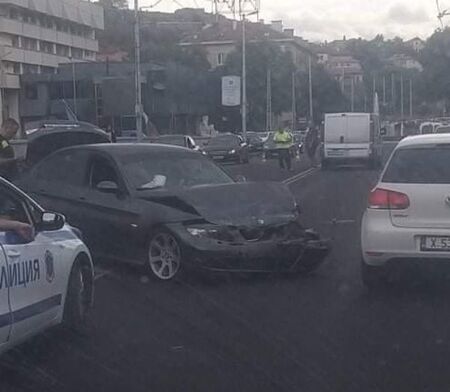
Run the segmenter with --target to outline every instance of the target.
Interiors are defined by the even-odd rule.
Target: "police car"
[[[4,222],[21,222],[32,226],[30,237],[26,238],[14,232],[0,230],[0,354],[24,340],[52,326],[63,323],[70,327],[77,328],[82,326],[93,300],[93,266],[90,252],[81,239],[81,234],[75,229],[66,224],[63,216],[55,213],[44,211],[37,203],[16,187],[0,177],[0,219]]]

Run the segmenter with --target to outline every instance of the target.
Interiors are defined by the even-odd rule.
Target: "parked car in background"
[[[378,183],[369,195],[368,207],[364,215],[361,228],[362,258],[362,277],[365,284],[370,287],[378,286],[388,280],[391,267],[416,263],[423,263],[429,265],[447,263],[450,258],[450,172],[449,168],[450,156],[450,134],[431,134],[404,138],[396,147],[384,170]]]
[[[90,252],[81,239],[81,233],[67,224],[64,217],[56,213],[45,210],[27,195],[4,179],[0,178],[0,215],[3,220],[19,222],[33,227],[29,234],[25,235],[19,232],[0,230],[0,354],[26,340],[56,325],[63,323],[71,328],[82,328],[89,310],[93,303],[94,289],[94,270]],[[54,207],[50,203],[49,208],[54,212]]]
[[[97,256],[144,264],[157,279],[166,280],[174,278],[181,268],[194,268],[210,271],[237,272],[309,272],[318,267],[328,253],[329,245],[314,232],[301,228],[296,202],[288,187],[279,183],[237,183],[211,160],[197,153],[179,147],[148,144],[107,144],[101,145],[79,146],[58,151],[40,162],[23,181],[24,186],[46,205],[63,212],[81,229],[93,253]]]
[[[261,152],[263,149],[264,143],[264,139],[260,133],[258,132],[253,132],[249,131],[251,132],[247,132],[247,142],[249,147],[249,151],[252,152]]]
[[[208,143],[204,148],[204,151],[213,159],[227,162],[249,163],[250,158],[248,145],[241,136],[232,134],[223,134],[210,139]]]
[[[161,135],[157,137],[151,139],[152,143],[171,145],[183,147],[206,154],[199,145],[197,145],[195,141],[191,136],[179,134],[180,135]]]
[[[76,145],[103,143],[111,143],[110,135],[104,131],[91,124],[82,122],[58,121],[51,122],[42,122],[37,128],[26,131],[27,143],[25,164],[29,167],[34,165],[46,156],[59,149]]]

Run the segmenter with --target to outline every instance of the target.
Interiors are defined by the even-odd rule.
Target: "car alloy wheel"
[[[177,240],[173,235],[167,232],[160,232],[153,236],[150,242],[148,255],[150,268],[157,278],[163,280],[170,280],[176,275],[180,268],[181,264],[181,250]]]
[[[89,307],[89,301],[88,292],[82,266],[79,262],[75,262],[74,266],[70,275],[64,313],[64,319],[65,323],[70,329],[79,330],[83,327]]]

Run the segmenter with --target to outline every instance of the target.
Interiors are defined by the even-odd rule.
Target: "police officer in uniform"
[[[17,121],[11,118],[7,118],[3,123],[0,129],[0,176],[1,176],[9,180],[13,179],[17,173],[17,160],[15,156],[14,150],[10,143],[17,133],[19,129],[19,125]]]
[[[274,136],[274,140],[278,154],[280,168],[282,169],[287,168],[290,172],[292,169],[292,164],[291,159],[290,150],[293,144],[293,139],[292,135],[288,132],[286,128],[280,128],[275,132]]]

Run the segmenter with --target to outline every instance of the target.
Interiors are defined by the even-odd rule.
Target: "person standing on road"
[[[13,179],[17,174],[17,160],[15,156],[14,150],[10,143],[17,133],[19,129],[19,125],[17,121],[11,118],[7,118],[3,123],[0,129],[0,176],[1,176],[9,180]]]
[[[292,164],[291,159],[290,150],[293,144],[293,139],[292,135],[288,132],[286,128],[279,128],[274,135],[274,140],[278,154],[280,168],[283,169],[287,168],[290,172],[292,169]]]
[[[318,128],[316,127],[310,127],[307,132],[305,141],[307,154],[311,163],[312,166],[315,167],[317,166],[316,157],[317,147],[318,149],[319,143],[319,135]]]

